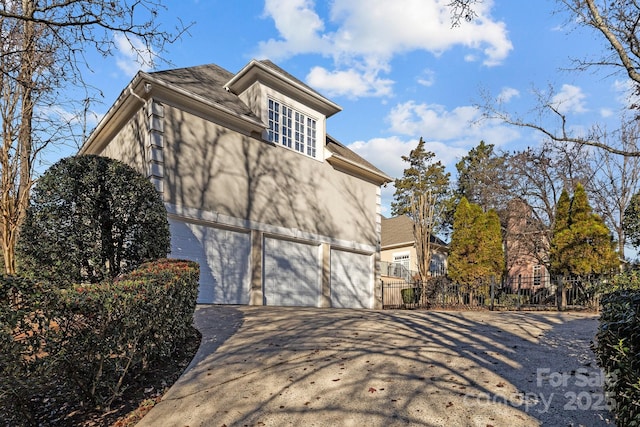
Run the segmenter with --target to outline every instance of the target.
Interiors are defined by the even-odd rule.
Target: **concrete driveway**
[[[404,425],[427,426],[612,426],[601,386],[604,379],[596,364],[589,346],[597,327],[597,315],[545,312],[516,312],[382,311],[238,306],[197,306],[196,325],[204,337],[196,357],[180,379],[138,425],[143,426],[385,426]]]

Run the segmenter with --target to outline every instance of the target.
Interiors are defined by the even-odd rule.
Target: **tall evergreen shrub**
[[[19,262],[22,271],[61,284],[86,282],[95,283],[131,270],[145,262],[165,257],[170,249],[170,237],[166,211],[161,197],[149,180],[132,168],[119,161],[94,155],[63,158],[44,173],[33,190],[27,215],[18,244]]]

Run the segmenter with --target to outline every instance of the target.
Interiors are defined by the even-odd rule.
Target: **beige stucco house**
[[[408,281],[418,274],[418,264],[412,220],[405,215],[382,219],[381,226],[381,255],[382,275],[391,278],[402,278]],[[430,270],[433,275],[441,275],[446,274],[448,250],[446,243],[437,237],[431,235],[432,255]]]
[[[340,111],[340,107],[269,61],[252,61],[235,74],[215,65],[207,65],[149,73],[140,71],[127,86],[80,150],[80,154],[99,154],[121,160],[147,175],[162,195],[168,212],[172,237],[171,256],[199,261],[201,270],[199,303],[372,308],[381,307],[378,268],[380,234],[380,186],[392,180],[386,174],[327,134],[327,119]]]

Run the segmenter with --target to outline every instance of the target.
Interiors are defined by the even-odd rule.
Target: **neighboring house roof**
[[[393,247],[409,246],[413,246],[415,239],[413,233],[413,221],[406,214],[391,218],[382,218],[381,223],[381,249]],[[431,242],[439,246],[446,246],[446,243],[437,237],[433,235],[431,237]]]

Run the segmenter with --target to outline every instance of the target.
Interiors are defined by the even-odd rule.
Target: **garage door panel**
[[[200,264],[200,284],[198,298],[198,303],[231,304],[249,304],[249,272],[250,234],[211,227],[203,225],[173,220],[170,223],[172,245],[171,250],[171,257],[192,260]]]
[[[371,255],[361,254],[337,250],[331,250],[331,299],[332,307],[345,308],[371,308],[373,301],[373,277],[371,265]]]
[[[312,245],[273,238],[264,238],[264,296],[266,305],[291,306],[317,306],[320,299],[320,272],[319,245]]]

